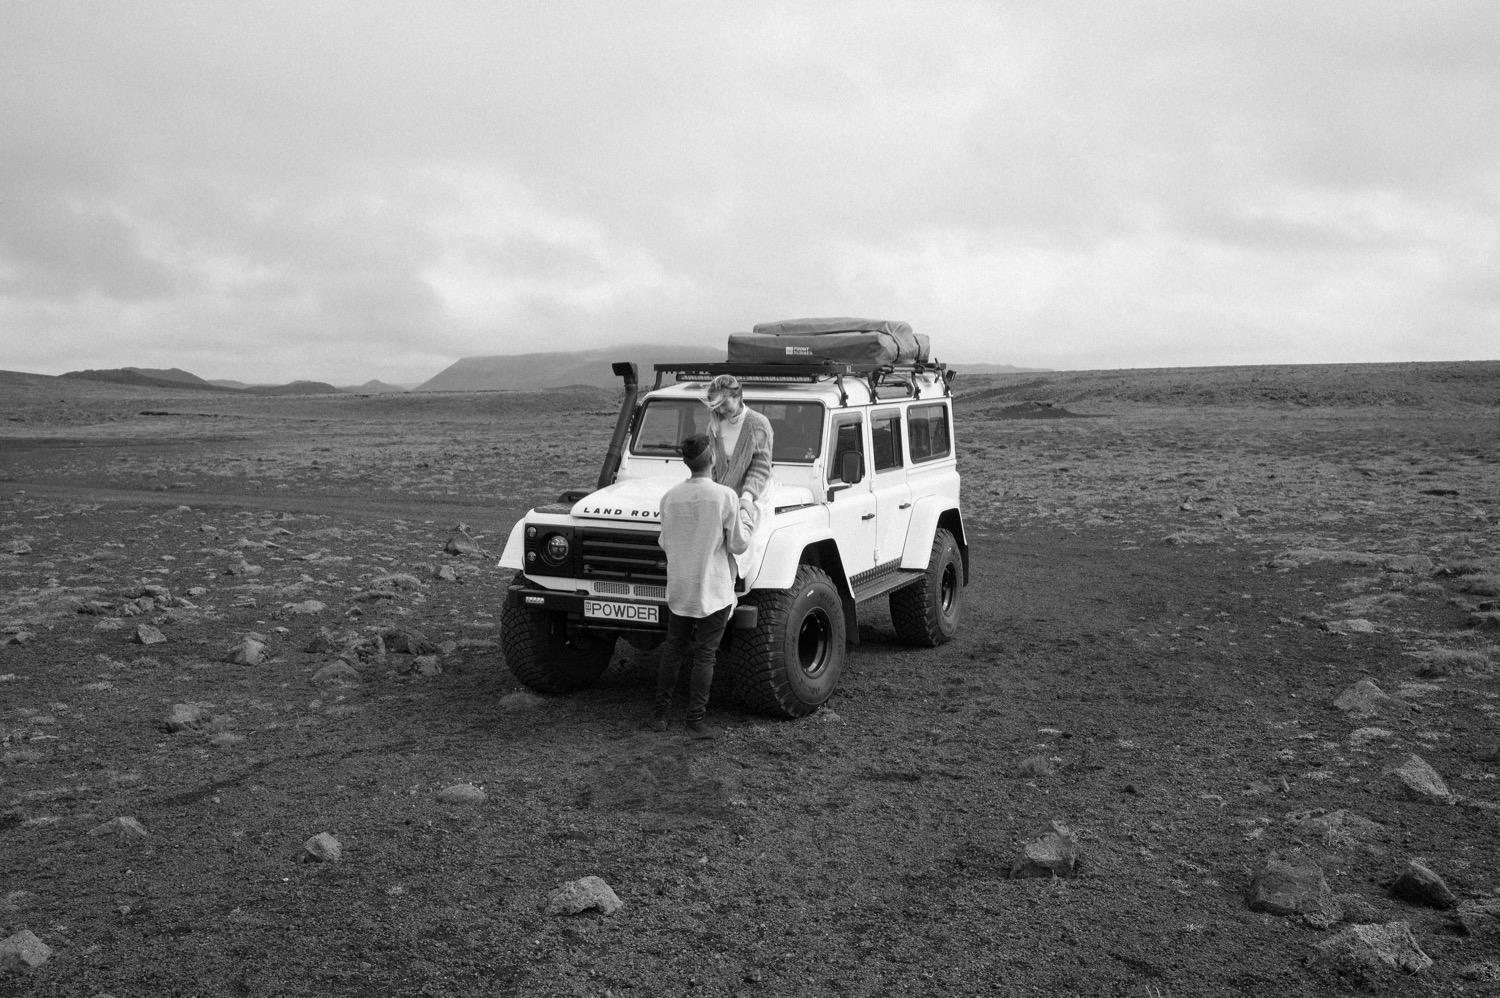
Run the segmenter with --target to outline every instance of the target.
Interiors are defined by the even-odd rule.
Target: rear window
[[[641,417],[630,450],[633,455],[671,457],[681,455],[681,441],[692,434],[706,432],[711,418],[707,407],[696,399],[673,398],[648,400]],[[747,400],[747,405],[767,418],[772,427],[773,439],[772,464],[812,464],[821,454],[823,439],[823,405],[816,403],[784,402]]]
[[[910,406],[908,410],[908,448],[911,461],[917,463],[948,457],[952,450],[949,428],[947,406],[941,403]]]

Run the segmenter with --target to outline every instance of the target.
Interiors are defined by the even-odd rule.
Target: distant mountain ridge
[[[581,385],[616,388],[622,382],[611,370],[612,362],[631,361],[638,365],[642,381],[652,380],[652,366],[658,363],[689,363],[724,362],[725,348],[686,347],[660,344],[635,344],[579,351],[482,356],[462,358],[417,387],[415,391],[531,390]]]
[[[60,377],[148,387],[188,389],[219,393],[266,395],[338,394],[341,390],[325,382],[297,381],[282,385],[263,385],[251,386],[236,382],[220,383],[206,380],[181,369],[148,369],[128,367],[126,368],[97,370],[91,369],[63,373]]]

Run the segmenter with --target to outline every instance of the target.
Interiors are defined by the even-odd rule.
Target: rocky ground
[[[0,373],[0,867],[0,995],[518,994],[525,995],[1059,994],[1161,996],[1362,992],[1490,995],[1500,988],[1500,364],[999,375],[957,382],[965,516],[974,563],[960,638],[934,651],[898,646],[883,606],[861,608],[861,638],[830,708],[799,722],[771,721],[716,702],[711,744],[643,730],[654,659],[624,646],[597,689],[552,699],[518,689],[498,653],[496,618],[506,579],[491,557],[523,509],[592,480],[615,417],[610,391],[256,399],[164,393]]]

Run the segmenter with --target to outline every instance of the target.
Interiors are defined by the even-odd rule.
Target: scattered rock
[[[19,630],[5,635],[0,640],[0,645],[12,645],[25,646],[31,642],[35,637],[34,632],[23,630]]]
[[[111,631],[123,629],[123,623],[120,619],[112,617],[104,617],[94,623],[93,631]]]
[[[337,638],[325,627],[320,629],[317,635],[313,637],[304,650],[307,654],[325,654],[334,652],[340,647]]]
[[[1382,837],[1386,830],[1384,826],[1353,812],[1343,809],[1327,812],[1323,808],[1286,814],[1285,822],[1299,834],[1318,837],[1321,845],[1330,848],[1352,845]]]
[[[442,674],[443,670],[440,660],[437,655],[422,655],[415,658],[411,670],[414,674],[421,676],[433,676]]]
[[[326,604],[316,599],[310,599],[302,602],[285,604],[283,608],[294,614],[316,614],[322,612],[326,609]]]
[[[149,646],[166,642],[166,637],[158,628],[146,624],[142,624],[137,627],[132,640],[136,643]]]
[[[48,946],[30,930],[24,929],[0,941],[0,966],[12,963],[18,963],[34,968],[44,964],[52,955],[52,948]]]
[[[386,631],[382,636],[387,649],[391,651],[419,655],[430,655],[437,651],[437,645],[419,630],[399,628]]]
[[[1441,776],[1419,756],[1414,754],[1409,756],[1398,765],[1384,770],[1382,775],[1394,778],[1406,791],[1410,796],[1420,799],[1451,800],[1451,794]]]
[[[418,590],[426,587],[420,580],[415,576],[407,573],[391,573],[377,577],[371,581],[371,587],[377,589],[383,589]]]
[[[623,903],[605,881],[596,876],[588,876],[564,884],[550,896],[544,911],[549,915],[574,915],[590,909],[596,909],[607,915],[623,908]]]
[[[1265,864],[1253,879],[1247,901],[1251,909],[1283,917],[1301,915],[1311,923],[1325,928],[1338,920],[1341,913],[1319,865],[1297,849],[1285,853],[1273,852],[1268,856]]]
[[[254,576],[260,574],[263,570],[262,566],[251,564],[242,559],[240,562],[230,566],[225,570],[225,574],[236,576]]]
[[[1331,633],[1340,634],[1369,634],[1376,633],[1378,629],[1375,624],[1365,618],[1353,618],[1349,619],[1329,621],[1322,626]]]
[[[1346,689],[1335,699],[1334,706],[1352,717],[1361,718],[1374,716],[1380,713],[1409,708],[1409,705],[1385,693],[1372,680],[1362,679]]]
[[[1480,901],[1460,901],[1450,916],[1450,924],[1464,934],[1473,936],[1500,927],[1500,899],[1489,899]]]
[[[142,839],[148,836],[147,830],[134,818],[121,816],[101,824],[91,829],[88,833],[91,837],[99,837],[107,835],[116,835],[123,839]]]
[[[342,848],[340,843],[334,836],[324,831],[304,841],[301,857],[304,862],[337,862],[341,860],[342,854]]]
[[[346,661],[340,660],[323,667],[313,674],[311,681],[314,685],[347,687],[359,685],[362,681],[361,677],[357,670]]]
[[[1415,974],[1432,966],[1433,961],[1419,946],[1407,922],[1398,921],[1389,923],[1353,925],[1314,946],[1322,958],[1341,968],[1359,970],[1388,968]]]
[[[10,554],[17,555],[23,555],[30,554],[32,551],[30,544],[24,540],[17,539],[8,542],[7,549]]]
[[[487,800],[487,794],[483,789],[471,783],[465,783],[446,787],[438,793],[438,799],[443,802],[453,804],[481,804]]]
[[[211,711],[201,704],[176,704],[169,715],[162,719],[159,723],[163,730],[172,733],[200,729],[212,719]]]
[[[1036,836],[1024,845],[1023,859],[1012,866],[1009,876],[1017,878],[1040,877],[1067,877],[1074,874],[1081,852],[1075,834],[1062,822],[1052,821],[1049,829]]]
[[[478,556],[483,554],[483,550],[476,540],[465,531],[457,531],[446,542],[444,549],[445,553],[462,556]]]
[[[440,580],[454,582],[458,581],[458,575],[452,566],[446,564],[437,567],[434,571],[434,577]]]
[[[1414,903],[1441,910],[1455,908],[1457,900],[1440,876],[1418,860],[1413,859],[1408,861],[1407,867],[1391,886],[1391,892],[1394,896]]]
[[[267,655],[267,646],[263,637],[257,634],[252,633],[244,636],[236,644],[229,646],[225,660],[233,664],[255,666],[263,663]]]

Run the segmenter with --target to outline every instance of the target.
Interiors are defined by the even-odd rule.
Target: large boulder
[[[1040,877],[1069,877],[1075,873],[1081,852],[1076,835],[1062,822],[1052,821],[1049,828],[1026,842],[1023,848],[1023,857],[1011,868],[1011,876],[1019,878]]]
[[[1312,924],[1327,927],[1339,919],[1342,913],[1318,863],[1296,849],[1286,853],[1272,852],[1253,880],[1247,900],[1250,909],[1284,917],[1300,915]]]
[[[1394,896],[1413,903],[1441,910],[1451,909],[1457,905],[1457,899],[1440,876],[1418,860],[1413,859],[1408,861],[1407,867],[1391,886],[1391,892]]]
[[[1408,796],[1419,799],[1443,801],[1451,801],[1452,796],[1443,779],[1428,763],[1419,756],[1413,754],[1408,756],[1398,764],[1384,770],[1383,775],[1392,780],[1405,791]]]
[[[573,915],[595,908],[608,916],[623,907],[623,903],[605,881],[596,876],[588,876],[566,883],[551,894],[545,908],[546,915]]]

